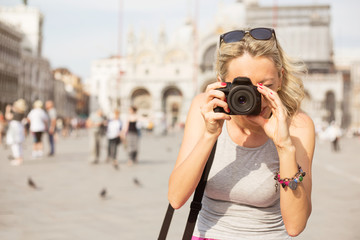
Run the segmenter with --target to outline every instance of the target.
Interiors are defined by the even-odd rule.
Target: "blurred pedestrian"
[[[34,142],[33,147],[32,157],[35,158],[39,158],[43,156],[43,146],[42,139],[43,133],[47,131],[48,121],[48,117],[44,109],[43,108],[43,103],[41,100],[37,100],[33,103],[33,107],[27,117],[30,124],[30,132],[32,133]]]
[[[78,118],[74,117],[73,118],[72,117],[70,121],[71,127],[71,135],[73,136],[78,137],[78,127],[79,123]]]
[[[113,165],[117,167],[118,166],[117,155],[117,150],[118,146],[121,142],[121,131],[123,126],[122,122],[119,117],[120,113],[118,110],[113,110],[115,111],[111,114],[110,119],[107,124],[107,130],[106,134],[108,141],[108,150],[106,162],[112,161]]]
[[[25,129],[22,123],[22,121],[25,115],[25,111],[27,110],[27,106],[25,100],[21,99],[16,100],[11,107],[11,105],[6,106],[6,111],[5,115],[7,120],[9,121],[9,125],[6,136],[6,142],[10,147],[12,152],[11,161],[11,165],[16,166],[20,165],[23,161],[23,149],[22,145],[25,139]]]
[[[0,146],[2,143],[3,138],[5,135],[5,130],[6,122],[5,117],[3,113],[3,112],[0,111]]]
[[[326,134],[328,137],[330,141],[331,145],[332,151],[336,152],[340,151],[340,148],[339,143],[342,133],[340,128],[338,124],[334,121],[332,121],[326,130]]]
[[[49,100],[47,102],[46,100],[45,107],[49,118],[48,137],[50,149],[48,156],[53,156],[55,153],[55,141],[54,137],[56,133],[56,126],[57,114],[53,101]]]
[[[103,135],[103,128],[105,119],[104,119],[102,110],[98,108],[98,110],[90,114],[90,115],[86,122],[86,126],[89,130],[90,139],[91,157],[91,162],[95,164],[99,163],[100,151],[102,135]]]
[[[128,154],[129,159],[128,160],[128,165],[133,165],[133,164],[138,162],[138,154],[139,144],[140,130],[138,118],[137,113],[137,109],[134,105],[129,108],[129,115],[127,120],[124,126],[123,135],[125,136],[126,146],[126,147]]]

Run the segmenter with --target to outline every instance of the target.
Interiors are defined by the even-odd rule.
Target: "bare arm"
[[[11,111],[12,110],[12,106],[11,105],[7,105],[6,108],[5,115],[4,115],[6,120],[9,121],[13,119],[13,115]]]
[[[280,193],[280,201],[281,211],[286,228],[290,236],[295,236],[301,233],[304,229],[312,209],[311,199],[312,183],[312,176],[311,169],[315,143],[315,136],[314,125],[311,119],[305,113],[297,113],[290,126],[291,142],[292,140],[293,147],[288,147],[278,150],[280,161],[280,175],[286,177],[292,177],[297,171],[297,164],[299,164],[306,173],[303,181],[298,186],[296,190],[292,190],[288,188],[285,189],[281,188]]]
[[[231,117],[223,113],[214,113],[212,109],[216,106],[226,107],[227,106],[226,102],[214,98],[214,95],[218,94],[218,98],[224,99],[225,97],[223,93],[219,91],[215,92],[211,90],[220,86],[219,83],[214,83],[209,89],[206,94],[201,94],[194,99],[190,108],[186,122],[183,140],[174,169],[171,174],[169,181],[169,185],[168,198],[171,205],[176,209],[180,208],[189,198],[195,189],[200,179],[210,153],[215,142],[221,131],[224,120],[229,120]]]
[[[311,212],[311,187],[312,183],[311,176],[311,168],[315,142],[315,134],[313,122],[304,112],[298,112],[290,119],[286,115],[284,107],[277,93],[264,86],[258,88],[259,92],[263,95],[271,108],[272,112],[272,116],[268,119],[258,116],[251,117],[252,120],[262,126],[265,132],[273,141],[277,149],[279,158],[279,173],[281,178],[292,178],[298,171],[298,163],[306,173],[304,179],[294,191],[288,187],[284,188],[280,187],[280,206],[282,215],[286,229],[289,235],[296,236],[301,233],[304,229]]]

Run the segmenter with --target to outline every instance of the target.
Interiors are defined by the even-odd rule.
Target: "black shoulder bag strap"
[[[214,158],[216,147],[217,142],[215,142],[201,177],[194,194],[193,201],[191,202],[189,215],[183,236],[182,240],[191,240],[193,232],[196,222],[198,214],[202,207],[202,203],[201,203],[203,195],[206,185],[209,172]],[[169,204],[159,235],[158,240],[165,240],[167,235],[172,218],[174,210],[170,204]]]

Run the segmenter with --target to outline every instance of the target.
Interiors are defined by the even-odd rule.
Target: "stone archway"
[[[167,128],[172,128],[176,127],[179,122],[180,115],[182,106],[183,96],[182,92],[177,88],[177,87],[173,86],[172,87],[168,87],[163,91],[162,100],[162,110],[164,114],[165,120],[164,118]]]
[[[131,105],[136,107],[139,115],[140,116],[148,117],[150,114],[152,110],[152,98],[148,90],[144,88],[139,88],[135,90],[134,90],[132,94],[131,95]]]

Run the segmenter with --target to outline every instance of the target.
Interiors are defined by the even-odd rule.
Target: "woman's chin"
[[[266,119],[270,118],[271,114],[271,112],[269,108],[267,107],[266,107],[262,109],[259,115],[262,117]]]

